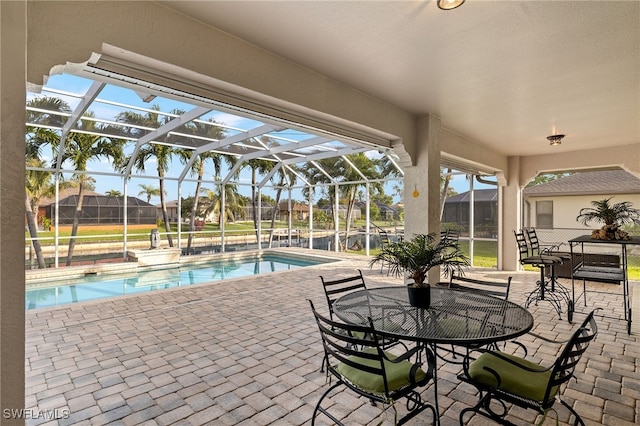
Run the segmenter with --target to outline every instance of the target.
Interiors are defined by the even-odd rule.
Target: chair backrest
[[[459,241],[460,231],[458,230],[446,229],[446,230],[440,232],[440,239],[443,240],[447,240],[451,242],[458,243]]]
[[[545,401],[551,402],[554,397],[558,386],[570,380],[574,373],[576,367],[585,351],[586,351],[590,343],[596,336],[598,331],[596,321],[594,315],[596,310],[592,310],[587,316],[579,328],[574,333],[563,349],[560,355],[555,362],[545,395]]]
[[[518,246],[519,254],[519,259],[522,264],[524,259],[530,256],[529,248],[527,240],[524,231],[520,230],[521,231],[514,231],[515,238]]]
[[[475,292],[492,296],[497,297],[504,300],[508,300],[509,292],[512,279],[510,275],[506,281],[484,280],[459,276],[452,273],[449,283],[449,288]]]
[[[535,228],[526,228],[525,230],[526,238],[528,241],[529,246],[531,255],[539,255],[543,253],[541,253],[540,244]]]
[[[338,365],[342,364],[361,371],[384,377],[384,388],[385,394],[389,393],[384,366],[384,356],[371,321],[366,326],[337,322],[325,317],[316,311],[313,302],[309,300],[322,340],[326,365],[331,373],[342,379],[342,375],[338,370]]]
[[[391,243],[391,240],[389,236],[387,231],[382,229],[378,230],[381,246],[381,248],[384,248]]]
[[[324,276],[320,276],[323,286],[329,310],[330,316],[333,320],[333,302],[346,293],[358,290],[367,289],[361,269],[358,269],[358,274],[352,276],[331,280],[324,279]]]

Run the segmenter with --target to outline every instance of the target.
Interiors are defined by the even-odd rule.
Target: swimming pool
[[[335,261],[336,259],[326,258],[289,256],[280,254],[256,254],[245,256],[238,256],[202,263],[182,264],[178,267],[161,269],[139,269],[132,274],[115,276],[89,275],[82,278],[52,281],[27,286],[26,295],[26,306],[27,310],[130,294],[140,293],[235,278],[295,269]]]

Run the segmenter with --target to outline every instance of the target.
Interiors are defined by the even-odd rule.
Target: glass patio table
[[[513,339],[530,331],[533,326],[533,318],[530,312],[520,305],[491,296],[471,292],[430,286],[431,302],[429,308],[418,308],[410,305],[406,286],[395,286],[360,290],[345,295],[335,301],[333,307],[336,316],[347,323],[360,324],[367,324],[370,317],[378,334],[391,338],[410,341],[429,347],[437,355],[437,346],[448,345],[470,347],[475,347]],[[434,376],[435,407],[438,412],[437,369],[436,365]]]

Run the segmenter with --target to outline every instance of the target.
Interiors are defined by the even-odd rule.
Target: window
[[[543,229],[553,229],[553,201],[536,201],[536,227]]]

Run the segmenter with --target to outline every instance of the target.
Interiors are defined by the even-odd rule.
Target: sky
[[[90,111],[99,119],[113,121],[119,112],[131,110],[129,106],[142,108],[148,110],[154,105],[158,105],[163,112],[178,109],[189,111],[194,106],[167,98],[157,97],[149,103],[144,103],[139,94],[130,89],[107,84],[98,97],[99,102],[93,102]],[[73,110],[79,104],[79,99],[72,95],[80,95],[86,92],[94,81],[70,75],[54,75],[49,78],[41,95],[54,95],[46,89],[56,90],[55,95],[65,100]],[[206,121],[210,118],[229,127],[229,134],[259,126],[261,122],[220,111],[212,111],[199,118]],[[143,184],[158,187],[155,160],[151,159],[145,166],[146,173],[150,178],[132,177],[128,186],[128,195],[141,198],[146,201],[146,196],[141,193]],[[95,191],[102,194],[114,189],[124,194],[124,183],[121,177],[96,174]],[[87,171],[99,172],[113,172],[112,166],[106,159],[88,164]],[[450,185],[459,193],[466,191],[470,188],[465,176],[455,175]],[[241,184],[240,194],[250,196],[250,173],[246,168],[237,182]],[[168,200],[177,200],[178,186],[176,181],[166,180]],[[166,172],[168,177],[177,177],[185,166],[175,159]],[[195,182],[184,182],[180,193],[182,197],[192,196],[195,189]],[[283,137],[298,140],[306,138],[311,135],[289,129]],[[401,202],[400,198],[393,194],[392,187],[398,183],[388,183],[385,188],[386,193],[394,196],[394,202]],[[43,151],[42,156],[49,165],[53,156],[51,151]],[[304,200],[301,190],[294,190],[291,197],[297,200]],[[159,197],[152,197],[150,202],[157,205],[160,201]],[[39,95],[27,93],[28,101]],[[275,192],[264,191],[275,199]],[[212,184],[204,184],[209,189],[214,189]],[[480,189],[482,184],[475,184],[475,188]],[[129,155],[134,144],[130,144]]]

